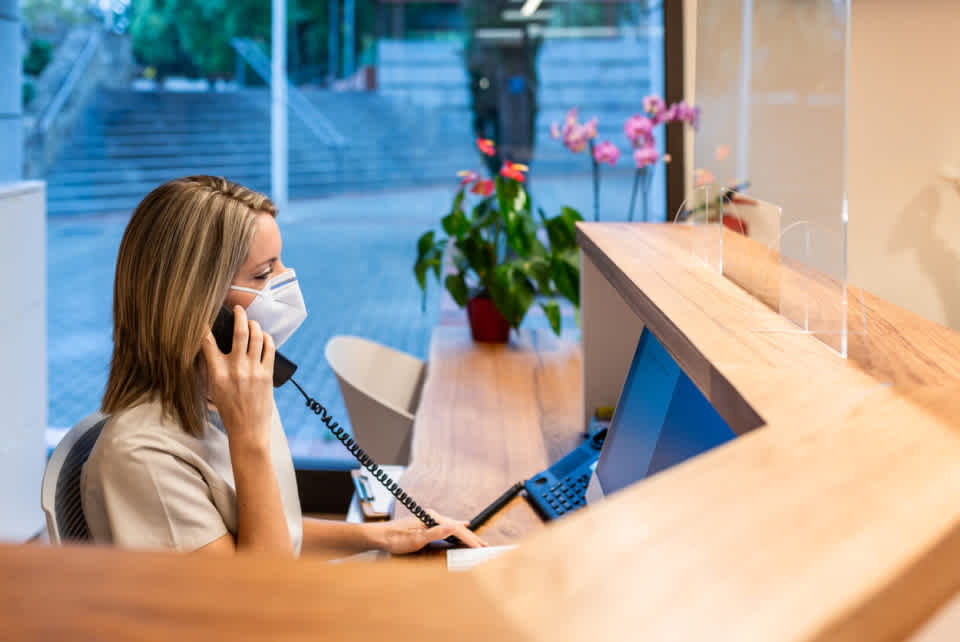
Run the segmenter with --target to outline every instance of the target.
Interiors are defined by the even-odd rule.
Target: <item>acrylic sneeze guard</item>
[[[767,315],[756,314],[758,332],[802,332],[812,334],[841,355],[846,357],[848,333],[864,333],[863,295],[847,282],[846,144],[849,0],[699,0],[697,14],[695,103],[703,110],[693,149],[699,186],[692,190],[685,205],[684,223],[695,225],[691,250],[706,263],[754,295],[760,304],[779,313],[791,323],[772,328]],[[741,186],[740,192],[729,192],[731,186]]]

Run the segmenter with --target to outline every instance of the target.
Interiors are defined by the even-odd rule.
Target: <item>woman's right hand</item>
[[[257,321],[249,321],[242,306],[234,306],[234,328],[232,348],[229,354],[221,353],[210,330],[205,338],[202,347],[207,366],[210,395],[220,415],[231,446],[256,449],[265,452],[269,450],[270,431],[273,408],[273,390],[272,385],[275,345],[270,335],[262,331]]]

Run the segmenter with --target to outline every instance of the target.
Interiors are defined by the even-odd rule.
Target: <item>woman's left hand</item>
[[[439,525],[427,529],[424,524],[415,517],[409,517],[380,523],[375,525],[380,530],[378,534],[379,548],[394,554],[403,554],[418,551],[432,541],[441,540],[451,535],[455,536],[468,547],[473,548],[486,547],[487,543],[465,527],[469,523],[444,517],[433,512],[427,511]]]

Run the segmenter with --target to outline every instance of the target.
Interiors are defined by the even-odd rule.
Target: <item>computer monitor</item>
[[[594,501],[732,439],[737,436],[734,432],[651,332],[645,328],[642,333],[604,442],[601,453],[587,490],[587,502]]]

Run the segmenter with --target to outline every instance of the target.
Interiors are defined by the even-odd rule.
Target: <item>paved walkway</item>
[[[335,334],[354,334],[372,339],[425,359],[431,333],[440,313],[440,288],[431,286],[425,313],[421,311],[421,298],[412,273],[416,238],[447,212],[454,189],[452,185],[341,195],[321,199],[293,202],[277,218],[284,237],[284,263],[297,269],[309,314],[307,321],[282,350],[301,366],[297,381],[348,425],[337,383],[322,354],[326,341]],[[111,349],[111,306],[114,263],[127,216],[106,216],[50,220],[48,224],[48,295],[49,425],[53,428],[66,428],[98,407],[106,379]],[[350,458],[305,407],[299,394],[292,386],[284,386],[275,395],[295,458]],[[538,179],[532,186],[533,194],[548,213],[555,213],[563,203],[576,207],[588,218],[592,218],[591,178],[586,174],[569,177]],[[602,208],[604,220],[625,220],[631,182],[629,172],[604,178]],[[524,325],[539,327],[547,325],[542,315],[533,310]]]

